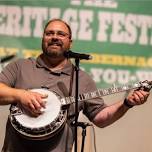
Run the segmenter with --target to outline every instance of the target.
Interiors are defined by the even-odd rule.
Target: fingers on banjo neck
[[[146,81],[140,82],[140,86],[141,85],[137,90],[142,90],[148,92],[151,90],[152,86],[152,81],[144,80]]]

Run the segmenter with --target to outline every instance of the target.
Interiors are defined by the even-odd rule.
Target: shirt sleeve
[[[96,98],[92,98],[88,100],[84,101],[83,108],[83,113],[87,116],[90,121],[92,121],[94,117],[95,117],[98,112],[99,112],[107,106],[104,102],[104,100],[99,96]],[[81,75],[82,73],[81,79],[81,83],[80,81],[81,86],[84,86],[81,88],[83,93],[90,93],[98,90],[94,81],[88,74],[82,72]]]
[[[1,71],[0,76],[0,82],[12,87],[14,87],[15,82],[17,77],[18,69],[19,71],[17,61],[13,61],[15,62],[12,62],[5,66],[3,70]]]

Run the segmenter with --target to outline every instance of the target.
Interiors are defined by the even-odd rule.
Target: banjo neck
[[[146,80],[142,82],[139,82],[132,84],[120,86],[113,85],[112,87],[104,89],[99,89],[92,92],[85,93],[81,94],[79,94],[78,99],[79,102],[91,99],[95,99],[96,98],[105,96],[113,94],[122,92],[131,90],[133,89],[142,88],[146,91],[150,91],[150,90],[152,86],[152,81],[148,81]],[[69,97],[61,98],[61,102],[63,106],[66,105],[67,105],[71,104],[75,102],[75,97],[71,96]]]

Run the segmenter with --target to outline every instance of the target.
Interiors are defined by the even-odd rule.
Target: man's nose
[[[52,33],[52,38],[57,39],[58,39],[58,35],[59,34],[55,33],[53,35]]]
[[[53,40],[51,41],[58,41],[59,40],[57,36],[53,36],[51,39]]]

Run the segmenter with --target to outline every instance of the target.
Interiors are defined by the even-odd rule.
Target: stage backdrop
[[[15,54],[19,57],[24,57],[26,58],[31,56],[36,57],[41,51],[41,39],[45,23],[50,19],[55,18],[61,18],[69,23],[73,32],[73,46],[72,50],[82,53],[88,53],[92,55],[94,59],[87,61],[81,61],[81,67],[89,73],[90,73],[93,78],[99,87],[104,87],[113,84],[125,84],[131,82],[141,81],[146,79],[150,80],[152,76],[151,68],[152,68],[152,9],[151,10],[152,0],[146,0],[142,1],[138,0],[47,0],[43,1],[29,0],[21,1],[14,0],[10,1],[6,0],[0,2],[0,56],[2,57],[9,54]]]
[[[45,23],[50,19],[55,18],[61,18],[69,23],[73,32],[73,46],[71,50],[82,53],[88,53],[92,55],[94,59],[87,61],[81,61],[81,67],[91,75],[97,84],[99,88],[103,88],[108,87],[115,83],[116,84],[121,85],[143,80],[151,80],[152,76],[151,67],[152,69],[152,7],[152,0],[17,0],[0,0],[0,58],[2,58],[12,54],[16,55],[16,58],[21,57],[26,58],[31,56],[36,57],[41,51],[41,39]],[[96,129],[97,133],[96,134],[97,138],[96,142],[98,152],[152,152],[152,147],[151,142],[152,136],[151,132],[152,124],[151,117],[149,117],[152,113],[151,108],[152,102],[150,101],[140,107],[131,109],[127,115],[113,125],[100,130]],[[2,146],[6,120],[8,112],[8,107],[0,107],[0,150]],[[106,98],[106,104],[108,99],[109,103],[112,103],[111,98],[114,100],[120,100],[120,95]],[[0,65],[3,68],[7,63],[7,62]],[[122,99],[125,98],[123,94]],[[151,100],[152,94],[149,99]]]

